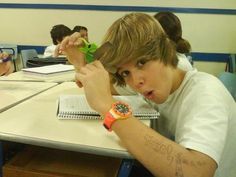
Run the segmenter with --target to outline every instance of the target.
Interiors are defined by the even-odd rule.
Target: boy
[[[76,33],[69,37],[65,38],[61,44],[60,49],[64,51],[70,61],[75,67],[77,71],[76,77],[84,87],[84,91],[88,102],[92,108],[98,112],[104,119],[104,125],[108,130],[113,131],[118,135],[128,151],[148,169],[154,176],[171,177],[192,177],[196,176],[207,177],[233,177],[236,173],[234,166],[236,162],[236,158],[234,154],[236,144],[234,139],[236,135],[236,105],[232,97],[220,81],[211,75],[193,70],[187,72],[176,68],[178,61],[175,48],[166,35],[158,22],[152,17],[146,14],[138,13],[133,13],[124,16],[113,23],[105,36],[103,44],[108,44],[110,46],[98,60],[88,64],[86,64],[83,53],[79,52],[78,47],[82,45],[80,38],[80,34]],[[116,81],[119,85],[124,85],[128,84],[133,90],[139,93],[148,100],[160,112],[161,116],[158,123],[159,128],[157,132],[146,126],[132,115],[130,108],[126,103],[120,103],[113,99],[111,94],[109,73],[111,73]]]

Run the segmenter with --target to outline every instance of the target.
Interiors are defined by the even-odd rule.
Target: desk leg
[[[134,163],[134,160],[127,159],[123,159],[125,160],[122,160],[121,166],[118,173],[117,177],[128,177],[130,174],[132,167]]]
[[[3,152],[3,144],[1,140],[0,143],[0,177],[2,177],[2,173],[3,161],[4,157],[2,156],[4,155]]]

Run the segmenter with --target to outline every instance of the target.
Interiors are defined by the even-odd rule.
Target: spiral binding
[[[59,119],[101,119],[103,118],[99,115],[90,115],[86,114],[88,115],[77,114],[73,114],[69,113],[71,114],[59,113],[58,116]]]
[[[80,114],[79,114],[75,112],[60,112],[62,113],[58,113],[58,117],[61,119],[96,119],[94,120],[99,119],[103,119],[99,114],[95,114],[92,112],[80,112]],[[151,113],[147,114],[139,113],[135,113],[134,116],[141,120],[156,119],[160,116],[159,115],[155,113],[156,114]]]
[[[102,119],[98,113],[96,111],[92,110],[88,104],[84,95],[63,95],[59,98],[61,98],[63,104],[59,104],[58,105],[58,118],[61,119]],[[137,98],[137,96],[133,96],[119,97],[116,96],[115,98],[120,101],[122,97],[125,103],[126,102],[131,105],[133,111],[133,115],[139,119],[143,120],[148,119],[155,119],[159,118],[159,114],[156,110],[151,108],[142,98]],[[67,105],[73,104],[70,106],[66,107],[66,112],[62,107],[66,104]],[[131,104],[133,103],[137,103],[136,106]],[[60,103],[60,99],[59,102]]]

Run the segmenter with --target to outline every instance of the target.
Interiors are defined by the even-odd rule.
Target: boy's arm
[[[72,64],[73,64],[77,72],[78,71],[79,71],[81,67],[85,66],[86,65],[85,58],[85,54],[80,51],[79,49],[80,45],[82,48],[83,44],[83,40],[81,40],[81,38],[80,33],[76,32],[77,33],[74,33],[70,36],[65,37],[61,43],[59,47],[58,47],[56,52],[59,53],[60,53],[64,52],[67,57],[68,61]]]
[[[217,166],[216,162],[213,159],[206,155],[196,151],[187,149],[176,143],[162,136],[158,133],[145,125],[135,118],[133,117],[124,120],[120,120],[116,121],[112,126],[113,131],[118,135],[130,153],[136,158],[148,169],[156,176],[169,177],[195,177],[199,176],[204,177],[213,177]]]
[[[157,132],[153,130],[134,117],[123,120],[118,120],[113,123],[111,128],[119,137],[130,153],[156,176],[169,177],[199,177],[197,176],[206,177],[213,177],[215,171],[217,167],[216,162],[209,156],[196,151],[187,149],[180,145],[162,136]],[[114,101],[111,95],[109,81],[110,83],[109,75],[102,65],[99,61],[95,61],[95,62],[88,64],[79,71],[76,76],[82,83],[84,87],[86,97],[88,102],[91,107],[104,117],[110,109],[112,104]]]

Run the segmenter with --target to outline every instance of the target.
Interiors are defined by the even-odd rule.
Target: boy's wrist
[[[100,107],[100,111],[99,112],[102,117],[104,117],[111,108],[113,103],[117,101],[116,100],[115,101],[111,95],[111,99],[110,100],[103,103],[103,106]]]

